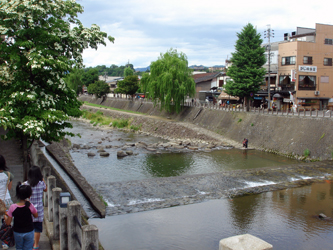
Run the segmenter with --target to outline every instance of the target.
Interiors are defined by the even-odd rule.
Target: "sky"
[[[115,38],[114,44],[108,41],[106,46],[100,45],[98,50],[86,49],[83,54],[84,63],[86,67],[101,65],[109,67],[113,64],[120,66],[130,63],[136,68],[149,66],[151,62],[156,61],[160,55],[172,48],[187,55],[189,65],[202,65],[207,66],[224,65],[226,59],[230,59],[238,34],[246,24],[250,23],[257,28],[257,32],[261,34],[265,44],[268,40],[263,35],[269,24],[274,32],[271,42],[283,40],[284,33],[290,33],[298,27],[315,28],[316,23],[328,24],[333,25],[332,10],[333,5],[330,1],[318,0],[314,1],[308,0],[291,0],[270,1],[262,0],[240,1],[230,1],[212,0],[207,2],[200,0],[98,0],[77,0],[84,8],[84,13],[78,16],[85,27],[90,27],[92,23],[99,25],[102,31]]]

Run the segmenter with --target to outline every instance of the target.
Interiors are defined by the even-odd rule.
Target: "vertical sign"
[[[294,70],[291,70],[291,82],[296,82],[296,70],[292,69]]]

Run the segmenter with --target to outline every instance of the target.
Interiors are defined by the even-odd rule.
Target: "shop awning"
[[[223,91],[222,91],[218,98],[218,99],[225,100],[237,100],[238,102],[239,98],[240,97],[237,97],[231,96],[226,93]]]

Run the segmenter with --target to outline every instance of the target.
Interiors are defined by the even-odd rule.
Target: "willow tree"
[[[83,66],[82,52],[86,48],[97,48],[99,44],[106,45],[105,40],[107,34],[101,31],[97,25],[93,25],[89,28],[85,28],[77,17],[78,13],[84,12],[82,6],[73,0],[0,0],[0,32],[1,36],[0,47],[0,126],[8,130],[6,135],[7,139],[15,137],[22,140],[24,159],[24,174],[26,179],[27,163],[27,144],[35,139],[42,139],[46,141],[58,141],[66,135],[74,135],[63,130],[73,126],[68,122],[69,116],[77,117],[81,115],[80,107],[81,103],[76,99],[76,92],[68,87],[63,80],[66,75],[75,66],[79,68]],[[111,42],[115,39],[108,37]]]
[[[176,111],[178,114],[181,110],[181,106],[186,100],[187,96],[194,97],[195,93],[195,83],[192,77],[192,71],[188,67],[188,63],[186,55],[183,53],[178,53],[176,49],[171,49],[164,54],[161,53],[157,61],[152,62],[150,66],[150,73],[145,73],[141,80],[141,88],[145,93],[147,98],[151,98],[155,104],[159,102],[161,106],[161,109],[165,109],[167,111]]]
[[[265,49],[261,45],[263,41],[260,35],[253,26],[253,25],[249,23],[243,28],[241,33],[237,33],[238,40],[236,42],[235,48],[236,52],[232,53],[231,61],[232,65],[228,68],[227,75],[231,77],[231,81],[230,79],[225,86],[225,92],[230,95],[239,97],[241,99],[245,98],[247,105],[247,110],[249,110],[249,101],[251,94],[254,94],[260,90],[260,86],[263,82],[266,71],[263,67],[266,61],[265,54],[264,56]]]

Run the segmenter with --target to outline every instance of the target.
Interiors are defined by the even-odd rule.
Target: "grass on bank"
[[[83,114],[82,113],[82,118],[88,119],[93,126],[102,125],[107,126],[111,126],[117,128],[127,128],[136,131],[140,130],[141,126],[141,124],[138,126],[132,125],[130,120],[128,119],[115,119],[110,117],[104,116],[102,111],[97,111],[96,113],[90,112],[86,110],[82,110]]]
[[[96,107],[100,108],[104,108],[112,110],[125,112],[130,113],[138,114],[142,115],[146,115],[146,114],[134,111],[121,109],[111,107],[107,106],[105,106],[97,104],[90,103],[85,101],[84,104],[88,106]]]

